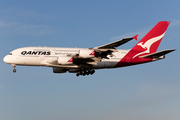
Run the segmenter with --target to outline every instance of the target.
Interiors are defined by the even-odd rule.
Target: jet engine
[[[68,70],[56,67],[53,67],[53,73],[66,73],[67,71]]]
[[[79,55],[80,58],[91,58],[95,57],[95,51],[94,50],[84,49],[85,50],[80,50]]]
[[[79,72],[79,69],[71,69],[67,71],[70,73],[75,73]]]
[[[59,63],[57,64],[66,65],[73,64],[73,58],[71,57],[59,57],[57,61]]]

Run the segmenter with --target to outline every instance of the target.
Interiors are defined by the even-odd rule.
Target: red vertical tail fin
[[[132,53],[134,54],[130,56],[134,58],[138,56],[147,54],[156,52],[156,50],[157,50],[160,43],[163,37],[170,22],[168,21],[161,21],[157,23],[143,38],[131,49],[129,53],[133,52]]]
[[[131,65],[136,64],[143,63],[147,62],[152,61],[152,58],[149,58],[143,59],[139,57],[141,56],[156,52],[156,50],[157,50],[160,43],[165,33],[170,22],[168,21],[161,21],[157,23],[143,38],[128,52],[115,67],[119,67]]]

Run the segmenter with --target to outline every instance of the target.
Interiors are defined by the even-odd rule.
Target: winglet
[[[137,40],[137,36],[140,34],[135,35],[134,37],[131,37],[136,40]]]

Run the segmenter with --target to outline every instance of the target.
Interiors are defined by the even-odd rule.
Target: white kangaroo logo
[[[147,41],[143,44],[143,42],[138,43],[137,45],[141,46],[143,49],[146,49],[146,51],[141,52],[137,54],[132,58],[134,58],[139,55],[146,53],[150,53],[150,48],[152,44],[160,40],[161,38],[162,40],[163,35],[164,37],[165,31],[162,35],[152,38]]]

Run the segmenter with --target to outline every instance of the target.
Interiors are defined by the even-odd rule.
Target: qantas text
[[[52,53],[49,51],[23,51],[22,50],[21,55],[50,55]]]

